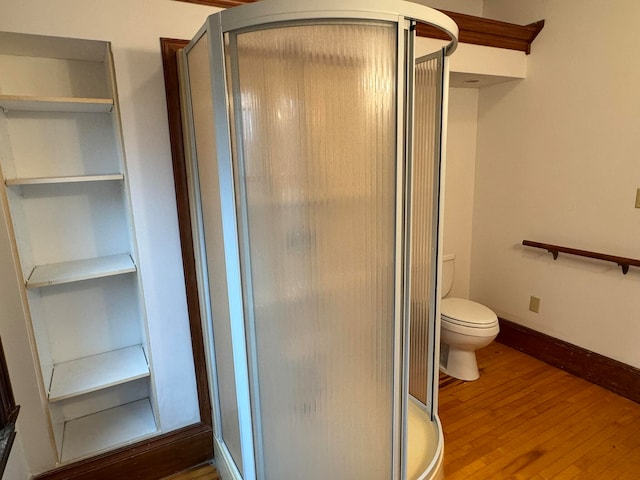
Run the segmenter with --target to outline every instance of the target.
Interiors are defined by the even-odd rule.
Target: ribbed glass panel
[[[265,479],[391,479],[393,376],[395,175],[396,155],[396,24],[360,23],[307,24],[243,33],[237,36],[238,78],[233,80],[236,112],[241,112],[239,152],[243,155],[244,169],[237,170],[237,183],[245,183],[247,212],[244,238],[248,238],[248,255],[244,255],[245,283],[254,296],[247,299],[247,311],[253,310],[258,386],[252,393],[259,398]]]
[[[208,55],[208,38],[205,34],[188,53],[187,58],[191,96],[196,99],[191,106],[200,188],[204,235],[208,272],[210,324],[213,329],[213,334],[219,402],[221,418],[216,420],[221,422],[222,438],[233,458],[239,471],[242,472],[242,460],[233,356],[231,346],[231,336],[230,321],[222,230],[222,218],[216,149],[211,83]]]
[[[433,284],[435,266],[433,262],[437,240],[437,210],[437,189],[435,183],[439,168],[439,155],[441,107],[441,86],[442,66],[439,56],[416,64],[415,77],[414,134],[414,158],[412,170],[411,261],[411,285],[409,381],[409,393],[428,406],[428,397],[430,372],[438,370],[433,364],[433,340],[430,336],[430,328],[433,324],[435,288]]]

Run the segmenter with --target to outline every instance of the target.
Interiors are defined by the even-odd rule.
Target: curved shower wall
[[[184,52],[183,66],[191,163],[191,189],[195,236],[198,240],[200,292],[208,343],[218,463],[224,477],[245,479],[406,478],[413,428],[408,428],[410,371],[421,377],[418,416],[430,424],[431,446],[417,469],[435,471],[443,448],[436,410],[439,227],[443,93],[446,88],[446,54],[455,48],[456,25],[443,15],[425,7],[399,1],[324,1],[321,8],[312,2],[266,1],[213,14]],[[435,54],[432,86],[414,81],[413,38],[416,19],[453,33],[450,46]],[[428,109],[418,108],[414,127],[414,92],[433,89]],[[409,337],[421,335],[422,361],[409,363]],[[420,311],[420,328],[409,327]]]

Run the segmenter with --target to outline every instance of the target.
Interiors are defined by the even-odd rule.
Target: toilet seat
[[[478,329],[494,329],[498,324],[498,319],[495,313],[485,306],[476,302],[470,300],[458,298],[444,298],[441,303],[441,321],[462,327]]]

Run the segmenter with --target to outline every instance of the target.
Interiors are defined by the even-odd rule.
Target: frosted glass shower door
[[[243,343],[243,335],[241,322],[234,323],[232,319],[233,303],[227,276],[224,272],[227,262],[223,235],[225,218],[225,212],[222,204],[217,149],[222,141],[216,134],[212,89],[216,86],[211,74],[209,61],[210,43],[208,35],[200,35],[186,55],[183,74],[188,87],[185,104],[188,104],[187,117],[191,137],[192,161],[189,165],[192,183],[190,187],[193,205],[195,248],[197,259],[199,296],[201,301],[201,309],[210,321],[204,323],[205,339],[209,353],[213,357],[208,360],[212,368],[210,382],[212,389],[213,409],[216,420],[214,435],[218,443],[217,459],[222,458],[245,476],[241,436],[241,410],[237,404],[247,401],[247,395],[237,394],[248,390],[236,381],[236,373],[243,370],[241,365],[236,365],[233,348],[234,336],[236,345]]]
[[[433,365],[439,365],[437,350],[439,342],[436,327],[439,323],[437,276],[437,248],[439,244],[440,188],[443,127],[442,123],[443,111],[446,107],[445,88],[445,52],[442,51],[417,59],[415,68],[413,146],[411,221],[411,247],[409,380],[409,393],[426,406],[432,416],[437,406],[438,368]]]
[[[325,21],[320,24],[299,23],[227,35],[227,76],[233,96],[234,177],[240,232],[242,274],[250,372],[250,382],[257,457],[266,479],[392,478],[394,385],[395,239],[396,211],[397,23],[362,21]]]

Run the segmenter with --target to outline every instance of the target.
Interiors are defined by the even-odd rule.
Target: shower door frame
[[[211,15],[195,37],[182,51],[181,64],[186,65],[187,54],[204,34],[208,37],[211,81],[223,230],[230,314],[243,475],[238,470],[222,436],[218,385],[215,373],[211,372],[212,403],[214,422],[214,442],[222,455],[221,473],[236,478],[264,480],[260,431],[254,431],[261,425],[257,393],[257,364],[252,323],[245,329],[246,285],[243,273],[250,261],[247,240],[238,233],[246,230],[246,196],[236,197],[230,109],[234,108],[230,99],[225,58],[225,34],[297,23],[301,20],[371,20],[397,24],[397,109],[395,285],[395,315],[394,328],[392,478],[396,480],[406,478],[406,424],[408,393],[408,289],[404,288],[410,277],[407,266],[411,232],[406,230],[408,185],[412,155],[412,130],[406,127],[412,119],[413,107],[407,100],[413,89],[415,21],[432,25],[448,33],[452,39],[445,49],[448,55],[456,48],[458,27],[449,17],[429,8],[405,2],[382,0],[349,0],[350,10],[343,10],[344,0],[326,0],[313,7],[309,5],[291,5],[287,0],[273,0],[234,8]],[[192,178],[189,185],[193,190],[194,222],[202,222],[202,211],[198,205],[199,193],[198,180]],[[203,232],[197,227],[194,241],[201,262],[206,257]],[[197,176],[197,162],[193,137],[188,139],[191,161],[191,174]],[[208,338],[208,359],[215,372],[215,358],[212,340]],[[203,304],[210,303],[208,289],[198,285]],[[186,104],[188,123],[192,121],[191,101]],[[182,67],[182,76],[188,86],[188,70]],[[208,280],[205,266],[199,284]],[[212,326],[205,325],[209,338]],[[435,416],[435,404],[432,405],[431,417]],[[210,316],[209,307],[201,309]],[[399,16],[398,9],[408,13]],[[242,157],[240,146],[236,153]],[[203,322],[210,324],[210,317]],[[242,198],[239,206],[236,198]]]
[[[434,113],[434,118],[439,119],[434,129],[434,160],[433,189],[431,201],[433,225],[431,233],[431,244],[436,246],[435,256],[430,259],[435,268],[431,268],[429,282],[432,290],[429,296],[430,301],[428,311],[432,313],[427,334],[429,360],[434,364],[439,364],[439,350],[440,332],[439,323],[440,313],[441,267],[443,236],[443,230],[440,220],[444,213],[443,191],[446,151],[447,126],[443,119],[448,117],[448,100],[445,94],[449,91],[449,71],[447,50],[445,48],[415,59],[415,65],[433,60],[437,61],[439,75],[434,86],[436,91]],[[436,408],[438,400],[438,391],[439,375],[437,369],[429,369],[427,377],[424,381],[426,388],[423,392],[426,402],[416,399],[419,403],[423,404],[430,414],[432,421],[436,421]],[[410,175],[410,182],[415,183],[414,175]],[[412,82],[415,87],[415,68]],[[415,129],[415,123],[411,122],[412,129]],[[407,262],[411,266],[411,257]],[[415,104],[415,91],[413,98]],[[408,217],[412,218],[409,211]],[[408,284],[411,285],[410,277]]]

